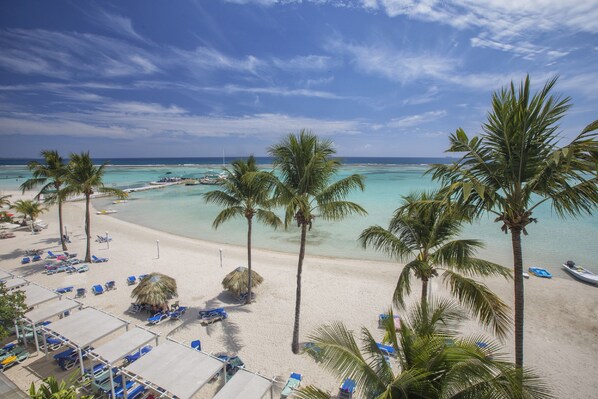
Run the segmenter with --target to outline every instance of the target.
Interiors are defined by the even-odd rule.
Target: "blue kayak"
[[[552,274],[545,269],[537,267],[529,267],[529,272],[538,277],[548,278],[552,278]]]

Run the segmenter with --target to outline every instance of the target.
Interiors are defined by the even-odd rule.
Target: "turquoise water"
[[[361,248],[357,241],[360,231],[373,224],[386,226],[393,211],[399,206],[401,197],[414,190],[434,189],[438,185],[425,175],[426,166],[416,165],[372,165],[347,165],[342,168],[339,177],[359,172],[366,177],[366,191],[351,194],[350,199],[362,205],[369,213],[364,217],[351,217],[339,222],[328,222],[316,219],[308,237],[307,254],[350,258],[387,260],[383,254]],[[134,193],[128,203],[112,205],[109,199],[94,199],[94,205],[98,208],[113,208],[118,210],[114,217],[156,229],[194,238],[236,245],[246,245],[246,223],[244,219],[229,222],[214,230],[210,225],[221,208],[204,202],[202,195],[218,186],[179,186]],[[570,259],[597,272],[598,247],[595,242],[598,231],[598,216],[562,220],[552,213],[550,207],[546,205],[538,208],[533,214],[540,221],[528,227],[529,235],[523,238],[524,267],[537,266],[545,267],[560,276],[566,275],[559,270],[561,262]],[[170,176],[201,176],[210,170],[220,171],[219,165],[170,166],[109,167],[105,179],[107,185],[122,188],[142,186],[171,172]],[[508,266],[512,264],[511,237],[500,232],[500,225],[489,218],[484,218],[464,229],[463,238],[480,238],[486,243],[486,248],[478,255]],[[255,223],[253,243],[255,247],[293,253],[298,251],[299,239],[299,229],[294,225],[276,231]],[[9,177],[0,179],[0,190],[14,189],[29,175],[23,167],[13,166],[0,166],[0,177]]]

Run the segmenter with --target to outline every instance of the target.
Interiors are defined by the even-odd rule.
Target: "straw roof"
[[[131,296],[138,303],[144,303],[159,306],[166,304],[171,299],[178,296],[176,280],[170,277],[160,273],[151,273],[140,281],[136,288],[132,291]]]
[[[238,295],[242,293],[246,293],[248,290],[248,267],[238,267],[231,272],[223,279],[222,284],[225,289]],[[255,288],[263,282],[263,278],[256,272],[252,269],[252,288]]]

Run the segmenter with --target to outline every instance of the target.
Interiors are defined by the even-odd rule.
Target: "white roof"
[[[5,271],[1,269],[0,270],[0,280],[4,280],[10,278],[12,278],[12,274]]]
[[[124,370],[168,391],[181,399],[190,399],[205,384],[210,381],[217,372],[223,368],[224,363],[206,354],[186,346],[169,341],[166,341],[158,346],[135,362],[127,366]]]
[[[261,399],[270,388],[272,384],[272,381],[264,377],[242,369],[239,369],[236,373],[223,387],[214,397],[213,399]]]
[[[44,321],[50,318],[81,306],[78,302],[72,300],[67,298],[62,298],[62,299],[41,304],[40,306],[24,314],[23,317],[31,322],[31,323],[36,324],[39,322]]]
[[[100,357],[105,361],[110,364],[114,363],[134,351],[142,347],[146,344],[155,339],[156,335],[148,331],[141,328],[135,327],[124,334],[119,336],[103,345],[91,351],[96,355]]]
[[[19,290],[25,293],[25,303],[27,307],[33,307],[58,297],[59,295],[53,291],[47,289],[34,284],[30,284],[23,287]]]
[[[7,290],[11,290],[28,284],[30,283],[28,281],[21,278],[11,278],[13,279],[6,280],[5,283],[5,287]]]
[[[86,308],[69,316],[45,326],[44,329],[55,333],[65,338],[73,344],[80,348],[85,347],[125,326],[125,322],[115,317],[92,308]]]

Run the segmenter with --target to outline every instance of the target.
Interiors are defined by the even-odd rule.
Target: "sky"
[[[492,92],[513,82],[518,85],[528,73],[536,90],[554,75],[560,76],[554,93],[570,97],[573,105],[560,125],[565,143],[598,117],[598,0],[422,0],[294,0],[101,1],[2,1],[0,16],[0,158],[37,157],[42,149],[56,149],[63,153],[90,151],[93,157],[186,157],[266,155],[268,147],[280,141],[283,136],[305,129],[333,141],[339,155],[375,157],[445,156],[449,135],[461,126],[471,136],[479,134],[490,107]]]

